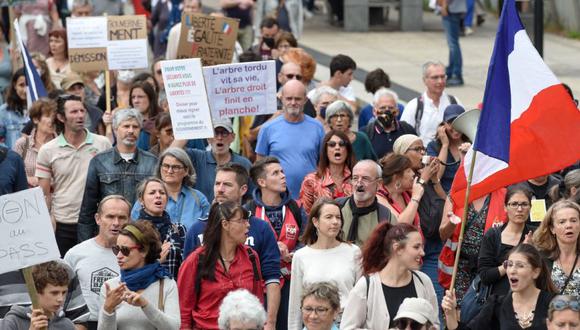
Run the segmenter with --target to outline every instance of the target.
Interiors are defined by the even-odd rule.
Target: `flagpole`
[[[463,212],[460,231],[456,253],[455,258],[452,276],[450,287],[449,287],[451,291],[454,288],[458,269],[458,265],[460,257],[460,253],[462,245],[467,218],[468,212],[469,199],[471,190],[471,185],[474,168],[476,157],[477,152],[472,148],[473,154],[467,179],[467,184],[465,196]]]
[[[111,113],[111,98],[110,77],[110,72],[107,68],[107,70],[105,70],[105,83],[106,109],[106,113],[110,115]],[[110,137],[108,136],[112,136],[112,128],[110,123],[109,123],[107,124],[106,125],[106,129],[105,136]]]

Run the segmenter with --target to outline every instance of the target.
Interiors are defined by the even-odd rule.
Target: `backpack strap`
[[[420,276],[415,272],[416,271],[411,270],[413,276],[415,276],[424,287],[424,283]]]
[[[158,305],[158,309],[163,312],[164,310],[164,278],[162,278],[160,279],[159,288],[159,292]]]
[[[261,280],[261,276],[257,266],[256,257],[253,251],[250,247],[246,247],[247,252],[249,256],[250,260],[252,264],[253,271],[254,277],[254,281],[259,281]]]
[[[367,275],[364,275],[365,280],[366,284],[366,295],[368,301],[368,297],[370,286],[370,277],[367,273]]]
[[[422,95],[417,98],[417,106],[415,116],[415,128],[417,133],[419,133],[420,125],[421,120],[423,115],[424,109],[424,103]]]

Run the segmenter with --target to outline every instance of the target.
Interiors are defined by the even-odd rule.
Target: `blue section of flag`
[[[23,46],[22,50],[26,81],[27,83],[27,92],[30,97],[31,102],[34,102],[38,99],[42,97],[46,97],[47,93],[44,85],[39,75],[25,46]]]
[[[517,12],[514,0],[505,0],[500,19],[493,52],[488,71],[483,103],[483,108],[478,126],[478,131],[473,148],[493,158],[499,159],[509,163],[510,143],[511,108],[511,87],[509,82],[508,57],[514,48],[514,39],[517,32],[524,29]]]

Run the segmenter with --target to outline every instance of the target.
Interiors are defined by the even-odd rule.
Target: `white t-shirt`
[[[444,112],[447,106],[451,104],[448,94],[445,92],[442,93],[438,108],[433,102],[433,100],[428,97],[426,91],[422,95],[424,104],[420,127],[417,133],[423,141],[425,147],[429,142],[435,138],[438,126],[443,120]],[[416,129],[416,124],[415,119],[417,108],[418,99],[414,97],[405,107],[400,121],[405,121]],[[458,104],[462,105],[459,99],[455,97]]]
[[[67,252],[64,259],[71,267],[78,277],[83,295],[90,311],[89,321],[97,321],[100,307],[99,297],[101,286],[109,279],[119,276],[120,272],[116,257],[110,248],[103,247],[96,242],[95,237],[76,245]]]
[[[361,251],[359,247],[354,244],[342,243],[336,247],[331,249],[315,249],[308,246],[302,248],[295,252],[292,262],[292,270],[290,288],[288,323],[288,330],[298,330],[302,329],[302,318],[300,308],[300,301],[304,287],[313,283],[322,282],[330,282],[336,285],[339,291],[341,303],[341,311],[344,306],[348,297],[350,291],[362,275],[360,260]]]

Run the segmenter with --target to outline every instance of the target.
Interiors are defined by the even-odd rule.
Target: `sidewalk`
[[[395,30],[398,12],[391,12],[386,27],[373,27],[370,33],[347,33],[341,28],[329,26],[325,15],[319,14],[305,21],[304,35],[299,41],[301,46],[332,57],[337,54],[342,53],[350,56],[356,61],[359,68],[367,72],[379,67],[383,68],[390,76],[392,82],[400,86],[392,86],[404,101],[410,100],[409,92],[422,92],[424,87],[421,77],[421,65],[426,61],[432,59],[447,63],[448,50],[441,22],[441,18],[430,12],[424,12],[424,29],[420,32],[400,32]],[[487,70],[491,56],[498,20],[491,14],[487,14],[485,23],[471,35],[460,39],[463,58],[464,86],[447,89],[451,94],[455,95],[469,108],[474,107],[482,100],[487,76]],[[580,42],[550,34],[544,34],[544,58],[548,65],[560,80],[570,85],[576,97],[580,98]],[[360,98],[368,102],[370,98],[364,90],[364,85],[355,83],[355,90]],[[330,76],[326,66],[317,71],[317,78],[323,80]],[[364,83],[364,77],[359,73],[356,79]]]

